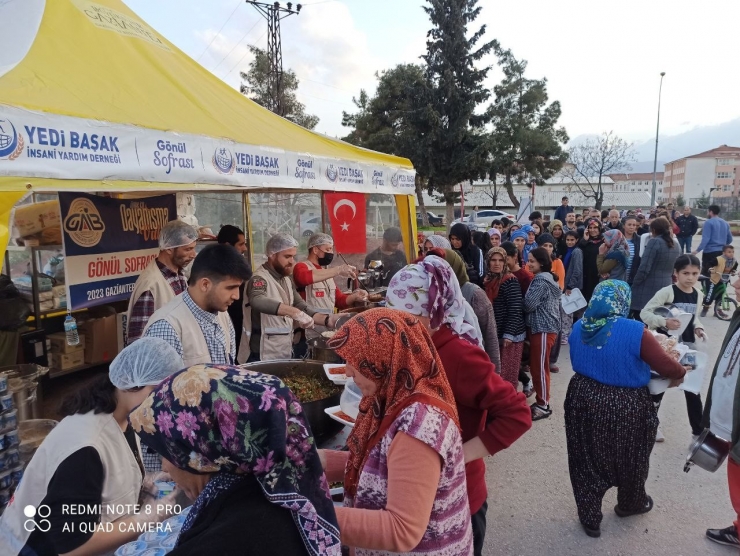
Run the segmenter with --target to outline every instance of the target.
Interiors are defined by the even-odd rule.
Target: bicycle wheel
[[[737,301],[729,296],[725,295],[724,299],[722,300],[720,304],[715,305],[714,310],[715,317],[721,320],[726,321],[731,320],[737,307]],[[727,306],[727,309],[722,308]]]

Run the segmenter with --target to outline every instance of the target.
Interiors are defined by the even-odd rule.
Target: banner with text
[[[390,194],[415,194],[415,173],[412,169],[313,156],[309,153],[297,153],[269,147],[236,143],[232,141],[204,136],[191,135],[17,109],[0,104],[0,175],[60,179],[105,180],[125,180],[167,183],[208,184],[234,186],[292,188]]]
[[[81,193],[71,193],[59,192],[65,259],[65,270],[68,308],[74,310],[128,299],[139,275],[159,252],[158,241],[161,228],[169,221],[176,218],[176,198],[174,194],[136,199],[121,200]]]

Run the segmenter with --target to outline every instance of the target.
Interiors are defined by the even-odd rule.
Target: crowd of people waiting
[[[487,495],[484,458],[509,447],[537,421],[552,416],[551,374],[557,373],[560,347],[568,345],[574,372],[564,402],[569,471],[579,520],[587,536],[600,536],[602,498],[610,487],[618,488],[617,516],[627,517],[651,511],[654,502],[645,489],[653,443],[663,440],[658,415],[662,395],[651,396],[646,386],[653,370],[678,386],[688,369],[665,352],[650,330],[677,330],[682,324],[653,310],[673,303],[692,316],[680,339],[688,345],[707,338],[699,318],[714,298],[697,285],[701,274],[735,269],[729,229],[711,206],[709,233],[701,239],[702,261],[689,252],[692,242],[679,242],[671,208],[646,215],[591,210],[578,216],[564,204],[557,218],[546,223],[534,212],[526,225],[496,219],[488,233],[473,233],[463,224],[454,225],[447,236],[426,236],[417,261],[389,275],[385,307],[370,309],[342,324],[327,345],[346,361],[345,371],[362,393],[358,415],[344,451],[318,449],[300,403],[278,378],[219,361],[188,361],[182,344],[149,334],[127,346],[111,365],[109,374],[65,403],[66,416],[42,444],[16,494],[0,523],[0,537],[13,554],[103,554],[135,538],[135,528],[69,533],[63,529],[62,505],[73,503],[105,506],[120,500],[132,505],[153,486],[145,481],[139,442],[161,458],[162,467],[193,503],[172,554],[178,556],[207,553],[340,555],[349,546],[355,554],[482,554],[486,529]],[[689,420],[694,436],[710,425],[735,440],[728,472],[734,507],[740,517],[740,432],[728,410],[737,399],[736,377],[728,379],[727,370],[738,364],[740,316],[734,318],[712,378],[723,387],[710,392],[711,402],[703,409],[700,395],[685,393]],[[243,282],[241,267],[216,273],[213,248],[195,261],[189,294],[205,313],[222,314],[229,304],[226,294],[217,308],[198,302],[198,286],[206,292],[228,279]],[[101,510],[92,519],[101,522],[159,522],[168,517],[166,510],[129,515]],[[267,257],[291,259],[278,268],[280,279],[289,277],[296,245],[281,237],[267,247]],[[330,236],[310,239],[311,271],[319,271],[332,261]],[[51,507],[50,530],[27,529],[22,514],[29,505]],[[569,315],[562,308],[561,297],[579,289],[588,306]],[[736,525],[706,532],[710,539],[739,546]],[[331,482],[344,483],[344,505],[335,508],[328,489]],[[332,328],[335,319],[320,315],[302,320]],[[231,332],[225,359],[234,362],[236,336]],[[246,294],[233,290],[228,299],[249,302]]]

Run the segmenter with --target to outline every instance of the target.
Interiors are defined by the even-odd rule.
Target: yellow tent
[[[305,189],[393,194],[405,215],[413,214],[414,170],[408,159],[365,150],[302,128],[266,110],[223,83],[165,39],[118,0],[7,0],[0,2],[0,260],[7,244],[9,210],[25,193],[70,190],[109,191],[177,191],[205,188]],[[407,241],[413,232],[415,219],[401,218]]]

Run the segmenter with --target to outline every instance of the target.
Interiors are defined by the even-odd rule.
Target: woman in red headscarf
[[[328,344],[347,362],[346,371],[363,393],[355,425],[347,443],[350,452],[320,451],[329,481],[345,480],[345,507],[336,509],[343,544],[355,547],[357,556],[412,552],[442,554],[473,555],[473,540],[466,484],[462,440],[454,396],[429,333],[417,317],[389,309],[371,309],[352,319],[338,331]]]

